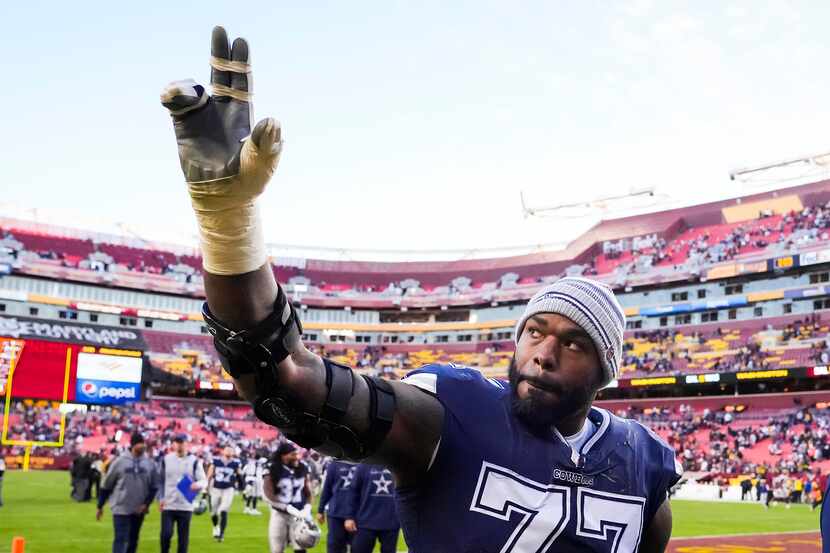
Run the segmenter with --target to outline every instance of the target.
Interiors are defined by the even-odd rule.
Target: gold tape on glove
[[[253,96],[253,93],[235,89],[223,85],[213,84],[211,86],[215,96],[227,96],[243,102],[249,102]]]
[[[222,71],[227,71],[237,73],[251,73],[251,65],[245,62],[233,61],[221,58],[211,56],[210,61],[210,65],[215,69]]]

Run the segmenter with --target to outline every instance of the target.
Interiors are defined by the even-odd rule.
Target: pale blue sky
[[[156,229],[174,231],[181,242],[189,242],[194,226],[179,170],[169,117],[157,102],[160,89],[168,81],[189,77],[207,81],[210,30],[222,23],[232,37],[245,36],[251,44],[257,119],[272,114],[282,122],[286,145],[280,167],[264,199],[267,235],[271,241],[355,248],[448,248],[558,242],[567,239],[587,221],[524,221],[520,210],[519,189],[538,202],[548,203],[628,191],[630,187],[652,185],[676,198],[741,192],[726,176],[732,167],[830,150],[829,2],[692,1],[654,2],[636,0],[620,2],[140,2],[3,2],[0,7],[3,86],[0,189],[4,200],[26,207],[58,208],[72,212],[77,225],[92,226],[98,217],[134,224],[152,220]]]

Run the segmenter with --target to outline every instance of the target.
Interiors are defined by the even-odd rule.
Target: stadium
[[[0,553],[220,553],[830,553],[830,191],[827,92],[827,2],[518,2],[207,3],[4,3],[4,86],[0,231]]]
[[[587,276],[614,289],[626,314],[622,375],[599,393],[597,406],[644,423],[673,447],[685,472],[671,493],[674,525],[669,552],[819,551],[818,510],[830,465],[830,181],[819,181],[730,199],[601,221],[562,249],[514,256],[436,261],[361,261],[272,256],[272,270],[302,318],[304,342],[317,352],[363,373],[396,380],[422,365],[439,362],[474,368],[489,378],[505,379],[513,352],[515,324],[529,298],[542,287],[565,276]],[[207,455],[221,444],[232,444],[242,453],[271,448],[280,440],[278,430],[257,420],[223,370],[200,312],[205,295],[200,254],[193,246],[155,243],[133,238],[0,215],[0,394],[3,398],[2,453],[7,468],[0,519],[0,552],[9,551],[12,536],[24,537],[27,551],[88,551],[108,548],[109,534],[95,526],[93,504],[70,500],[70,471],[85,454],[105,459],[128,445],[131,432],[142,431],[152,452],[165,452],[176,435],[185,433],[193,451]],[[244,517],[238,500],[226,542],[239,552],[266,550],[266,524],[261,518]],[[208,517],[195,517],[191,541],[195,551],[219,551],[224,546],[211,540]],[[151,509],[139,551],[154,551],[159,514]]]

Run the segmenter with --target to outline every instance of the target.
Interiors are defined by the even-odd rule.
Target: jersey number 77
[[[479,477],[470,510],[508,522],[514,514],[521,514],[521,519],[499,553],[547,553],[575,515],[571,514],[571,502],[572,488],[551,484],[541,484],[502,467],[484,461]],[[645,507],[645,498],[598,491],[583,487],[576,487],[576,527],[575,532],[578,537],[602,541],[608,544],[608,553],[635,553],[640,543]]]

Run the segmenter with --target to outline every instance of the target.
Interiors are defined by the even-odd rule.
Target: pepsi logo
[[[123,388],[125,387],[101,387],[100,393],[100,397],[103,398],[109,397],[117,399],[136,399],[136,389],[132,387]]]
[[[83,383],[81,388],[83,393],[90,396],[94,396],[97,391],[97,386],[92,382],[87,381]]]

